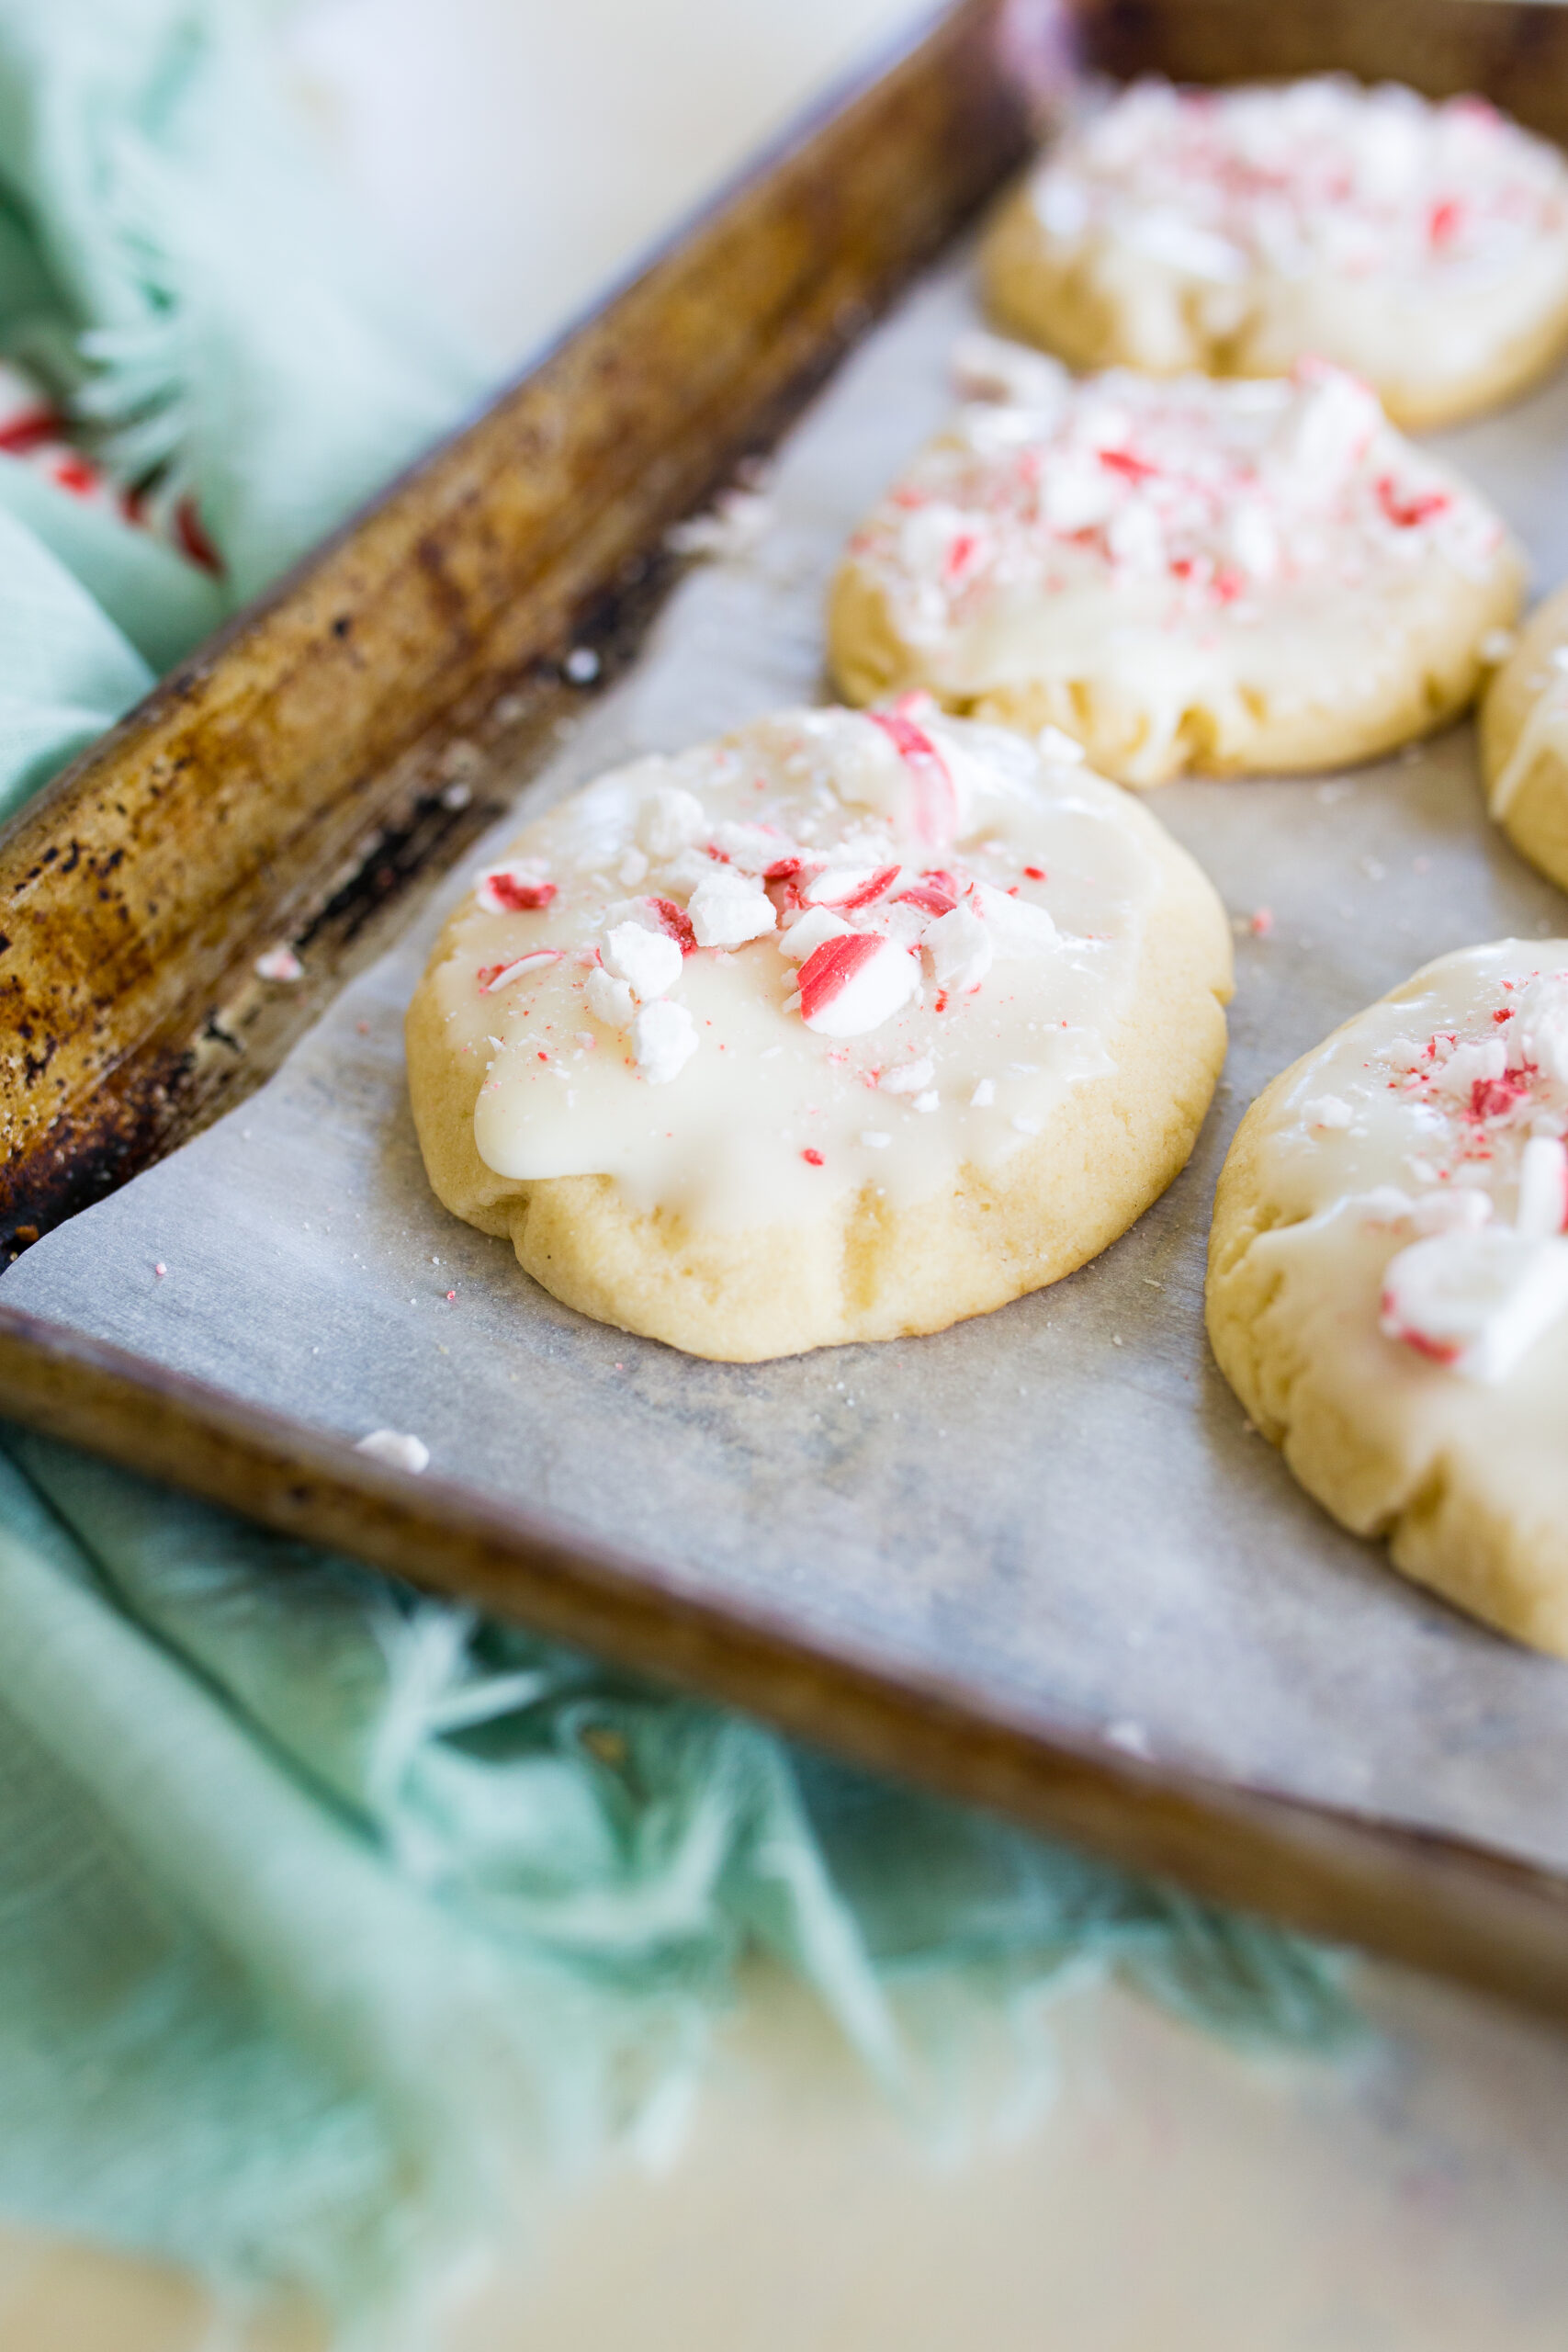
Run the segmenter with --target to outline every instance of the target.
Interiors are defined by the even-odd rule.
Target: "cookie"
[[[1216,1359],[1258,1430],[1279,1446],[1304,1488],[1358,1534],[1388,1537],[1395,1566],[1493,1625],[1539,1647],[1568,1656],[1568,939],[1504,942],[1444,956],[1350,1021],[1273,1082],[1247,1114],[1221,1176],[1211,1238],[1207,1322]]]
[[[1096,768],[1140,788],[1188,771],[1222,775],[1315,770],[1367,758],[1433,729],[1464,707],[1480,681],[1482,641],[1517,614],[1524,561],[1492,508],[1452,470],[1403,439],[1356,379],[1316,365],[1270,380],[1158,379],[1118,371],[1076,382],[1053,360],[987,336],[960,347],[960,375],[976,396],[914,462],[852,540],[830,593],[829,653],[840,689],[856,704],[922,686],[951,709],[1031,731],[1049,723],[1079,740]]]
[[[1463,418],[1512,395],[1546,370],[1568,340],[1568,167],[1560,153],[1473,96],[1434,105],[1398,85],[1368,89],[1339,76],[1213,92],[1141,81],[1056,143],[999,212],[982,250],[985,295],[996,322],[1087,369],[1122,364],[1156,374],[1279,375],[1311,355],[1341,365],[1371,384],[1400,424],[1427,427]]]
[[[1522,854],[1562,888],[1568,888],[1568,587],[1562,587],[1535,611],[1486,690],[1480,711],[1480,740],[1489,812]]]
[[[674,758],[649,757],[602,778],[533,823],[448,920],[407,1016],[410,1091],[430,1182],[446,1207],[485,1231],[511,1238],[522,1266],[552,1294],[587,1315],[704,1356],[750,1362],[834,1343],[936,1330],[1059,1278],[1104,1249],[1163,1191],[1188,1159],[1224,1056],[1229,931],[1212,885],[1145,808],[1081,764],[913,701],[863,715],[835,708],[784,713]]]

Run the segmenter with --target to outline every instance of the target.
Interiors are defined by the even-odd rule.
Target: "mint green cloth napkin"
[[[230,2288],[301,2285],[337,2315],[341,2339],[386,2348],[488,2230],[620,2135],[669,2143],[744,1951],[768,1950],[813,1985],[914,2129],[942,2138],[962,2130],[964,2041],[980,2015],[1011,2017],[1023,2068],[1041,1994],[1086,1971],[1115,1970],[1182,2015],[1241,2040],[1322,2050],[1350,2030],[1334,1967],[1310,1948],[978,1816],[842,1769],[742,1722],[148,1486],[16,1431],[0,1453],[0,2207],[42,2224],[188,2261]],[[476,370],[414,317],[343,220],[289,132],[258,15],[236,0],[0,0],[0,348],[43,378],[120,483],[192,498],[225,566],[217,582],[158,541],[0,455],[0,809],[13,807],[141,694],[153,676],[436,432],[477,392]]]

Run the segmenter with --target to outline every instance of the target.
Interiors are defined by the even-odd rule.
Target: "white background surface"
[[[1568,2338],[1568,2250],[1561,2212],[1568,2172],[1568,2040],[1410,1981],[1369,1973],[1365,1997],[1385,2035],[1346,2071],[1249,2067],[1118,1995],[1077,1994],[1055,2012],[1062,2075],[1054,2105],[1026,2133],[944,2170],[900,2137],[799,1995],[759,1973],[679,2163],[658,2179],[627,2165],[578,2198],[448,2336],[455,2352],[1560,2352]],[[417,278],[499,363],[522,358],[852,55],[912,11],[895,0],[323,0],[294,37],[301,94]],[[208,2323],[194,2290],[165,2273],[17,2238],[0,2243],[0,2341],[8,2352],[197,2352]]]

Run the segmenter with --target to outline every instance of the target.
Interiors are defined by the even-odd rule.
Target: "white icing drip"
[[[485,1163],[509,1180],[603,1172],[640,1205],[731,1228],[820,1215],[837,1194],[870,1182],[896,1204],[929,1197],[967,1164],[997,1169],[1059,1114],[1074,1084],[1111,1070],[1111,1041],[1130,1010],[1144,921],[1161,887],[1139,812],[1099,776],[1048,759],[1009,732],[942,718],[928,702],[908,698],[882,714],[804,710],[755,723],[721,743],[607,775],[536,822],[519,846],[556,884],[547,905],[517,913],[472,897],[453,925],[433,981],[454,1055],[482,1055],[474,1139]],[[642,895],[623,899],[615,882],[632,843],[649,860]],[[837,907],[807,906],[806,890],[828,874],[842,884]],[[734,944],[719,944],[731,902],[756,917]],[[529,969],[499,993],[481,994],[480,975],[518,965]],[[941,950],[955,934],[965,950],[954,962]]]

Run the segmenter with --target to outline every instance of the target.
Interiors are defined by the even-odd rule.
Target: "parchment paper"
[[[708,1364],[585,1321],[531,1285],[505,1246],[447,1218],[427,1191],[405,1102],[400,1022],[444,906],[343,996],[266,1089],[207,1135],[28,1251],[4,1278],[3,1298],[355,1440],[379,1425],[422,1436],[439,1473],[575,1520],[593,1534],[676,1567],[698,1591],[748,1595],[876,1645],[891,1665],[972,1685],[1156,1758],[1488,1840],[1568,1868],[1568,1668],[1510,1646],[1414,1589],[1304,1498],[1209,1363],[1200,1306],[1213,1184],[1236,1117],[1266,1080],[1332,1026],[1440,951],[1501,935],[1568,931],[1562,898],[1519,862],[1483,819],[1471,730],[1457,729],[1420,752],[1337,780],[1177,786],[1153,802],[1241,917],[1269,906],[1269,935],[1241,937],[1228,1074],[1190,1170],[1128,1237],[1072,1280],[941,1336],[744,1368]],[[947,352],[971,314],[962,263],[928,280],[858,355],[789,441],[773,488],[776,522],[752,554],[698,569],[669,604],[637,673],[603,700],[527,798],[534,808],[632,752],[677,748],[773,706],[821,696],[821,594],[843,538],[863,508],[948,409]],[[1568,571],[1568,379],[1445,442],[1529,543],[1542,589]]]

